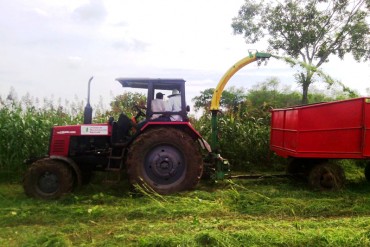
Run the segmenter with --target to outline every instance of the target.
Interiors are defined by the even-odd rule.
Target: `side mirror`
[[[186,111],[189,112],[190,112],[190,106],[188,104],[186,107]]]

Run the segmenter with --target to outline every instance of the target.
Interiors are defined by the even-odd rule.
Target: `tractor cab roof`
[[[146,109],[146,119],[149,120],[153,117],[153,114],[158,114],[160,115],[165,114],[171,116],[175,116],[179,117],[184,121],[188,121],[187,113],[187,109],[185,97],[185,80],[181,79],[165,78],[167,79],[155,78],[117,78],[116,80],[124,87],[139,89],[143,89],[147,91]],[[163,95],[167,95],[168,99],[175,95],[180,95],[181,109],[172,110],[168,111],[166,106],[166,111],[154,111],[152,108],[152,101],[157,98],[157,93],[161,93],[163,97]]]
[[[150,78],[117,78],[116,80],[121,83],[122,86],[124,87],[137,88],[148,89],[150,84],[155,86],[154,87],[157,89],[168,90],[179,89],[185,82],[185,80],[181,79],[170,79]]]

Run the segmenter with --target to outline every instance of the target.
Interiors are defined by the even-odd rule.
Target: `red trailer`
[[[329,159],[370,159],[370,97],[363,97],[354,99],[325,103],[323,103],[272,110],[270,147],[277,155],[287,158],[292,158],[287,170],[292,175],[302,174],[307,175],[311,184],[315,187],[322,189],[332,189],[342,185],[344,179],[343,170],[337,165],[328,163]],[[370,177],[370,170],[368,167],[365,172],[366,178]]]

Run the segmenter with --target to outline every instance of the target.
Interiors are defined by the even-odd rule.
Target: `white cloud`
[[[81,57],[75,56],[71,56],[67,58],[68,65],[72,68],[75,69],[77,69],[83,65],[83,59]]]
[[[72,16],[74,19],[80,22],[88,24],[99,24],[103,22],[106,18],[108,14],[102,1],[103,0],[89,0],[89,2],[78,7],[73,11]]]
[[[43,17],[49,17],[50,15],[45,11],[41,9],[36,7],[37,8],[33,8],[33,11],[37,14]]]

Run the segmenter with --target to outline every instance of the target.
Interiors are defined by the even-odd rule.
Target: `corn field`
[[[82,116],[83,102],[64,103],[67,107],[63,109],[61,101],[56,103],[51,99],[44,99],[41,103],[39,100],[27,95],[18,100],[13,94],[9,94],[6,99],[0,99],[0,171],[5,172],[21,172],[25,167],[25,160],[43,156],[47,153],[49,139],[52,125],[61,125],[74,124],[82,121]]]
[[[259,114],[259,117],[247,115],[243,116],[234,116],[230,114],[219,115],[218,122],[218,137],[222,156],[230,161],[233,170],[242,171],[246,171],[281,170],[285,165],[286,160],[279,157],[272,153],[269,148],[270,131],[270,127],[269,123],[270,119],[268,115]],[[210,127],[211,117],[209,114],[204,114],[200,119],[194,122],[195,127],[206,140],[211,140],[211,125]]]

